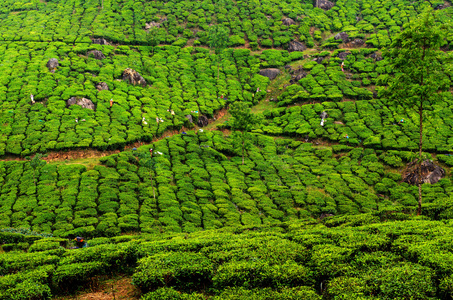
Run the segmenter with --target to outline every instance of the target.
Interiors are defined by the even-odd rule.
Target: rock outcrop
[[[338,52],[338,57],[342,60],[346,59],[346,57],[351,53],[347,52],[340,52],[339,54]]]
[[[161,25],[161,24],[157,22],[152,21],[148,23],[145,23],[145,30],[149,30],[150,28],[155,27],[159,28]]]
[[[445,176],[445,170],[439,166],[436,165],[430,160],[423,161],[421,166],[422,172],[422,183],[428,183],[433,184],[437,182]],[[418,160],[415,160],[407,165],[407,167],[403,174],[403,181],[408,183],[412,185],[418,185],[419,172],[418,165]]]
[[[147,84],[144,78],[136,71],[130,68],[127,68],[123,73],[123,80],[128,82],[134,85],[142,85],[143,87]]]
[[[109,90],[109,88],[107,84],[108,83],[103,82],[99,82],[96,86],[96,89],[100,90],[98,91],[105,90]]]
[[[84,98],[75,97],[71,97],[68,101],[67,99],[67,106],[78,105],[84,108],[95,110],[96,106],[95,105],[90,99]]]
[[[92,56],[96,59],[101,60],[105,58],[105,56],[101,51],[97,50],[92,50],[87,53],[87,54]]]
[[[343,43],[345,43],[349,42],[349,36],[348,34],[344,32],[341,32],[336,35],[335,35],[334,39],[337,40],[342,40]]]
[[[199,127],[203,127],[207,126],[209,122],[208,123],[208,118],[206,116],[202,115],[198,117],[198,119],[197,123]]]
[[[57,59],[55,58],[51,58],[47,63],[46,65],[50,72],[54,73],[56,69],[59,65],[59,63]]]
[[[293,19],[289,18],[285,18],[282,20],[282,24],[288,26],[297,24],[296,23]]]
[[[313,59],[312,61],[314,61],[318,63],[318,64],[322,63],[322,62],[324,59],[325,58],[320,56],[318,57]]]
[[[102,38],[93,38],[92,40],[93,44],[108,45],[109,45],[109,43],[106,39]]]
[[[355,39],[351,42],[352,46],[358,47],[361,46],[366,42],[364,40],[360,39]]]
[[[291,84],[295,84],[296,83],[301,79],[306,77],[307,75],[307,74],[303,69],[301,66],[299,69],[291,71],[292,75],[290,82]]]
[[[280,70],[275,68],[270,68],[266,69],[260,70],[259,74],[263,76],[267,77],[271,80],[275,79],[280,73]]]
[[[318,7],[324,10],[330,10],[335,4],[333,2],[326,0],[315,0],[315,6],[318,5],[317,7]]]
[[[288,52],[299,51],[301,52],[307,49],[307,48],[303,43],[296,41],[291,41],[290,43],[289,41]]]

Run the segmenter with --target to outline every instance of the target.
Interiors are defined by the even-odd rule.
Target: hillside
[[[453,204],[452,158],[453,150],[453,54],[452,3],[447,1],[276,1],[271,0],[251,1],[5,0],[0,7],[0,299],[69,299],[94,290],[113,300],[119,285],[125,285],[118,297],[135,299],[453,299],[450,235]],[[430,6],[437,25],[444,23],[439,60],[428,62],[433,70],[437,63],[443,69],[436,101],[423,105],[423,145],[419,152],[439,168],[424,171],[435,175],[422,185],[422,215],[417,214],[419,192],[414,168],[419,148],[419,111],[388,94],[392,80],[400,74],[388,49]],[[232,107],[239,103],[247,103],[256,122],[247,131],[236,131]],[[225,45],[213,47],[212,28],[226,30]],[[75,237],[84,237],[85,247],[76,249]]]

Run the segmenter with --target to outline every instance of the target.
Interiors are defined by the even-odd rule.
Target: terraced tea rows
[[[388,167],[399,168],[413,156],[410,152],[366,149],[337,145],[331,147],[315,146],[290,139],[275,139],[261,135],[254,135],[252,143],[248,146],[245,164],[242,166],[241,151],[233,137],[226,138],[220,133],[205,132],[196,134],[190,132],[184,135],[178,135],[138,149],[137,152],[148,153],[148,148],[153,147],[152,169],[146,162],[147,156],[139,159],[132,151],[101,158],[104,165],[88,170],[82,165],[59,165],[50,163],[35,171],[28,162],[3,162],[0,169],[1,187],[1,227],[30,228],[38,232],[52,233],[56,236],[80,235],[87,236],[111,236],[126,232],[186,232],[242,225],[278,224],[289,220],[333,214],[352,214],[383,210],[387,207],[411,209],[416,205],[417,188],[401,182],[401,175]],[[453,193],[451,180],[447,177],[436,184],[424,187],[425,203],[439,202]],[[449,156],[442,156],[443,160],[447,160]]]

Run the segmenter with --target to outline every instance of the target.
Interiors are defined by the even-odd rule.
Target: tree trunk
[[[423,141],[422,137],[423,125],[422,120],[423,106],[423,102],[421,102],[419,109],[420,127],[419,147],[419,151],[418,172],[418,187],[419,193],[418,206],[417,215],[421,215],[422,207],[422,168],[421,170],[422,164],[422,147]]]

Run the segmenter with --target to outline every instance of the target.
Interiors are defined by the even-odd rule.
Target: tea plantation
[[[124,275],[139,292],[133,299],[270,299],[453,299],[453,182],[450,171],[453,164],[453,7],[451,1],[365,0],[314,1],[272,0],[248,1],[216,0],[149,1],[141,0],[3,0],[0,9],[0,300],[73,299],[107,278]],[[422,215],[417,214],[419,189],[405,178],[419,150],[419,112],[404,104],[404,99],[389,102],[388,87],[399,74],[387,50],[398,35],[411,27],[428,8],[438,24],[444,24],[438,62],[443,67],[438,79],[445,89],[433,102],[424,104],[422,155],[444,169],[440,181],[422,184]],[[228,112],[240,102],[250,106],[254,120],[247,133],[233,130],[239,118]],[[224,40],[213,44],[213,27],[227,33]],[[84,237],[84,247],[74,242],[74,237]],[[90,152],[99,156],[83,160]]]

